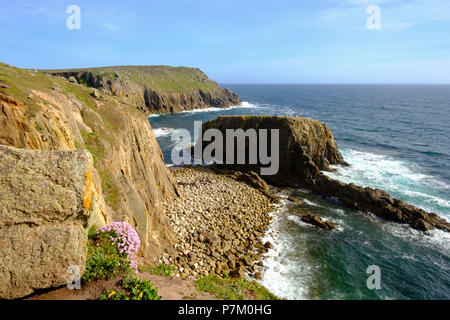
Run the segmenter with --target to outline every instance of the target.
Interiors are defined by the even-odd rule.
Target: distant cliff
[[[96,88],[115,97],[122,102],[135,107],[148,115],[156,113],[174,113],[187,110],[215,107],[223,108],[240,104],[240,98],[230,90],[221,88],[217,83],[211,80],[199,69],[183,67],[155,66],[120,66],[111,67],[65,70],[46,70],[42,72],[62,77],[89,87]]]

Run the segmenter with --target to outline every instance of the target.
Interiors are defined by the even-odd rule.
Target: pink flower
[[[120,255],[126,252],[127,260],[130,264],[130,267],[137,271],[137,265],[136,256],[138,252],[140,245],[140,239],[138,233],[128,223],[122,222],[113,222],[108,224],[103,227],[96,230],[97,233],[112,231],[115,233],[115,236],[111,236],[110,238],[112,242],[119,250]]]

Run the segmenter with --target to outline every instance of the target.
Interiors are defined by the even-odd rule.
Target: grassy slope
[[[188,93],[195,89],[200,89],[206,92],[216,92],[221,90],[220,86],[215,82],[209,79],[200,69],[184,67],[156,66],[114,66],[110,67],[89,68],[75,69],[47,70],[41,70],[41,72],[48,73],[79,72],[90,72],[95,75],[99,75],[106,79],[124,81],[131,81],[143,86],[151,87],[156,90],[160,90],[166,92],[175,92]]]

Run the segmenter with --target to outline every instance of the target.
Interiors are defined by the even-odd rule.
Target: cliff
[[[165,199],[178,197],[178,186],[164,163],[161,151],[145,115],[134,107],[124,103],[118,98],[94,89],[47,74],[31,70],[24,70],[0,63],[0,145],[26,149],[53,151],[68,150],[88,150],[92,157],[93,168],[92,177],[105,202],[104,209],[105,221],[125,221],[131,224],[139,233],[141,240],[141,255],[146,262],[156,262],[163,252],[172,252],[176,239],[172,229],[163,212],[162,203]],[[16,212],[26,212],[33,204],[27,201],[19,203],[22,208],[16,208]],[[12,214],[8,209],[0,212],[1,219]],[[35,228],[34,223],[29,223],[29,228]],[[70,172],[61,172],[61,175],[70,175]],[[4,230],[8,226],[2,225],[0,229]],[[43,288],[36,285],[35,289]],[[37,186],[36,193],[40,192]]]
[[[123,103],[135,107],[148,115],[156,113],[172,113],[187,110],[215,107],[223,108],[240,104],[241,101],[238,96],[228,89],[223,89],[215,82],[209,79],[201,70],[192,68],[182,67],[156,66],[122,66],[118,67],[110,67],[67,70],[47,70],[43,72],[68,79],[86,86],[96,88],[114,97]]]
[[[436,228],[450,231],[450,224],[434,213],[428,213],[405,202],[391,197],[383,190],[359,187],[353,184],[347,184],[331,179],[320,171],[330,171],[329,164],[336,164],[347,165],[339,151],[332,134],[328,127],[316,120],[297,117],[253,116],[224,116],[207,122],[203,126],[203,132],[211,128],[219,129],[223,133],[228,129],[253,129],[257,130],[264,129],[279,129],[279,171],[273,175],[262,175],[261,177],[271,184],[294,187],[299,186],[308,188],[314,192],[322,195],[336,197],[345,205],[353,209],[372,213],[386,220],[409,224],[413,228],[424,231]],[[260,163],[253,165],[225,165],[240,170],[257,170],[265,166]],[[248,141],[245,146],[246,155],[249,151]],[[226,154],[226,144],[223,148]]]

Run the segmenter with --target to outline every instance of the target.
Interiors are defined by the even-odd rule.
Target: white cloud
[[[404,29],[416,25],[429,22],[445,22],[450,21],[450,1],[446,0],[384,0],[333,0],[332,3],[339,6],[324,10],[315,17],[315,24],[319,26],[332,27],[361,27],[361,20],[369,17],[365,11],[369,5],[376,4],[381,8],[382,24],[382,29]]]

